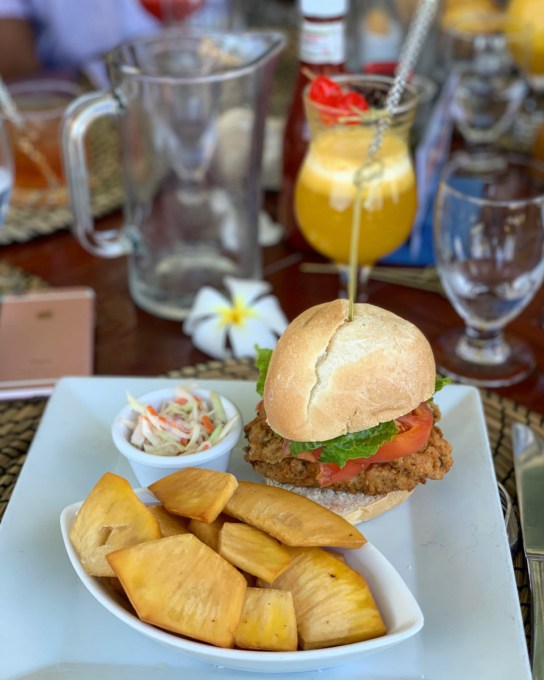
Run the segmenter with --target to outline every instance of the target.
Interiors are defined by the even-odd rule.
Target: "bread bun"
[[[348,321],[348,300],[334,300],[308,309],[290,323],[273,350],[264,390],[264,405],[268,423],[274,431],[284,438],[301,441],[324,441],[348,433],[366,429],[410,412],[434,394],[436,370],[434,358],[429,342],[417,327],[389,311],[369,304],[355,303],[353,321]]]
[[[287,489],[316,502],[339,515],[354,525],[374,518],[397,506],[409,498],[413,491],[394,491],[383,495],[371,496],[360,493],[354,494],[327,489],[308,487],[300,487],[282,483],[266,478],[266,484]]]

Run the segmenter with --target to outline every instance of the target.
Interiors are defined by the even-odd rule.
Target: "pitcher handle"
[[[100,91],[84,95],[75,100],[68,108],[63,119],[62,132],[62,143],[64,166],[74,218],[72,230],[75,237],[85,249],[94,255],[105,257],[115,257],[126,254],[129,249],[128,241],[123,237],[120,228],[100,232],[96,231],[92,211],[88,168],[85,145],[85,139],[90,125],[104,116],[119,116],[122,112],[122,107],[113,93],[109,91]]]

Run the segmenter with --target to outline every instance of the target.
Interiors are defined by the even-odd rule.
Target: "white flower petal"
[[[229,336],[234,356],[238,358],[255,356],[255,345],[264,348],[272,349],[277,344],[277,337],[258,319],[253,318],[245,321],[243,325],[234,325],[229,327]]]
[[[229,358],[230,354],[226,347],[226,342],[227,326],[220,324],[217,318],[203,320],[195,326],[192,336],[192,342],[198,349],[214,358],[221,359]]]
[[[224,280],[225,285],[231,296],[233,303],[239,302],[248,307],[252,306],[253,302],[258,298],[271,290],[271,285],[267,282],[260,280],[239,279],[234,277],[226,276]]]
[[[232,306],[228,299],[220,292],[210,287],[203,287],[198,291],[189,314],[184,321],[183,326],[183,331],[190,336],[194,331],[195,325],[204,317],[218,314],[218,309],[226,307],[230,308]]]
[[[288,320],[280,306],[278,299],[273,296],[268,296],[256,302],[252,307],[252,311],[260,317],[262,321],[266,326],[280,336],[288,325]]]

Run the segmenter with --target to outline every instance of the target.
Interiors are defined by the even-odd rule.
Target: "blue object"
[[[418,243],[411,237],[400,247],[395,251],[386,257],[380,260],[380,264],[422,267],[433,265],[435,261],[433,243],[433,218],[434,206],[436,195],[436,189],[438,185],[438,176],[437,176],[435,189],[431,194],[428,201],[428,205],[423,218],[418,236]]]
[[[415,166],[418,188],[418,209],[411,235],[405,244],[386,257],[380,260],[380,264],[429,267],[435,263],[433,244],[433,212],[441,171],[450,154],[453,125],[450,113],[453,89],[456,83],[454,79],[449,78],[444,85],[426,125],[425,130],[415,152]]]

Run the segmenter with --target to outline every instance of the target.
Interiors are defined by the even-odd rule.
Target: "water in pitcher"
[[[154,201],[152,208],[136,230],[127,229],[133,244],[133,258],[129,262],[129,279],[132,293],[136,301],[144,308],[152,306],[153,312],[161,316],[170,316],[172,309],[190,307],[195,291],[205,286],[222,289],[224,275],[237,276],[240,270],[240,255],[246,252],[243,240],[251,230],[241,222],[231,195],[216,187],[201,194],[196,190],[192,195],[174,185],[163,189]]]

